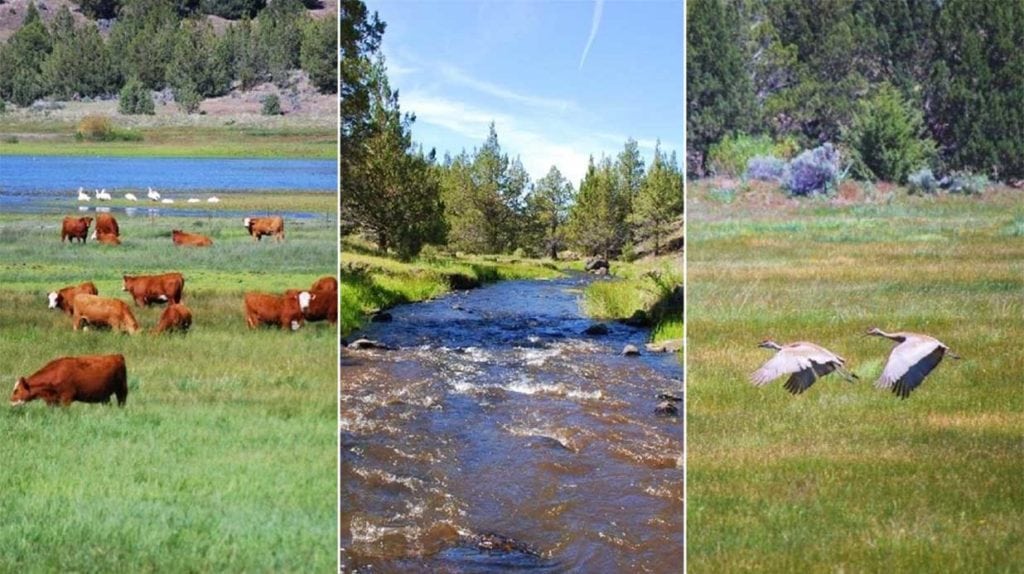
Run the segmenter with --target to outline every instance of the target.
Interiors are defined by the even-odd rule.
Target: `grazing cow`
[[[338,281],[335,277],[329,276],[324,276],[314,282],[311,288],[311,291],[333,291],[337,292],[338,288]]]
[[[36,399],[41,399],[51,406],[56,405],[67,406],[73,401],[109,404],[111,395],[116,397],[119,406],[124,406],[128,392],[125,360],[123,354],[62,357],[51,361],[30,376],[18,378],[10,399],[11,406],[18,406]]]
[[[92,325],[99,326],[103,325],[132,334],[139,332],[139,326],[128,305],[124,302],[117,299],[105,298],[89,294],[77,294],[73,302],[73,327],[76,331],[80,329],[82,321]]]
[[[93,239],[97,239],[104,235],[109,235],[115,237],[119,237],[119,227],[115,218],[111,215],[107,213],[101,213],[97,215],[95,228],[92,237]]]
[[[184,333],[187,333],[192,323],[192,315],[190,311],[186,306],[175,303],[170,303],[162,314],[156,327],[152,333],[157,334],[167,331],[179,330]]]
[[[64,218],[62,224],[61,240],[62,244],[66,240],[73,243],[74,239],[78,239],[84,244],[87,240],[89,228],[92,221],[92,217],[83,217],[77,218],[68,216]]]
[[[287,290],[284,295],[296,297],[305,320],[311,322],[326,321],[331,324],[335,324],[337,320],[338,295],[336,290],[305,291],[295,290]]]
[[[76,295],[82,293],[94,295],[98,295],[97,287],[91,282],[84,282],[76,286],[69,286],[48,294],[49,309],[60,309],[70,316],[73,312],[73,302]]]
[[[271,217],[248,217],[244,219],[244,225],[252,237],[258,241],[265,235],[272,236],[278,241],[284,240],[284,225],[283,218],[279,216]]]
[[[247,293],[244,297],[244,307],[247,326],[252,330],[262,324],[276,325],[280,328],[298,330],[304,322],[303,314],[297,297],[293,295],[276,295],[261,293]]]
[[[209,237],[199,234],[194,234],[177,230],[172,230],[172,240],[175,245],[183,246],[204,247],[213,245],[212,241]]]
[[[144,306],[156,303],[181,303],[185,279],[182,274],[175,272],[157,275],[123,276],[123,282],[122,291],[130,293],[137,306]]]
[[[105,245],[121,245],[121,241],[117,235],[105,233],[100,233],[96,238],[99,243]]]

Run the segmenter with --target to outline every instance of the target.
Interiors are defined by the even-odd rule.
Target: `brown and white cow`
[[[312,290],[288,290],[284,294],[296,297],[305,320],[311,322],[325,321],[334,325],[337,321],[338,296],[336,290],[322,290],[318,291]]]
[[[137,306],[144,306],[156,303],[181,303],[185,279],[179,271],[157,275],[123,276],[123,282],[122,291],[128,292],[134,300]]]
[[[126,368],[124,356],[119,354],[109,355],[73,356],[54,359],[28,377],[18,377],[10,399],[11,406],[18,406],[36,399],[42,399],[49,405],[67,406],[73,401],[92,403],[110,403],[110,396],[115,396],[119,406],[124,406],[128,392]]]
[[[94,326],[108,326],[113,329],[124,331],[132,335],[139,331],[139,325],[127,304],[121,300],[101,297],[96,295],[86,294],[77,294],[73,302],[73,327],[76,331],[80,329],[83,321]]]
[[[84,244],[87,240],[89,228],[92,221],[92,217],[72,217],[68,216],[63,219],[62,225],[61,238],[62,244],[66,240],[73,243],[74,239],[78,239]]]
[[[73,314],[73,301],[75,296],[81,293],[98,295],[98,291],[95,285],[91,282],[84,282],[76,286],[69,286],[48,294],[48,308],[53,309],[59,309],[69,315]]]
[[[96,224],[92,235],[92,239],[100,239],[103,235],[111,236],[115,238],[119,237],[119,227],[115,218],[111,215],[107,213],[99,213],[96,218]]]
[[[199,234],[190,233],[179,230],[172,230],[172,240],[175,245],[183,246],[200,247],[212,246],[213,242],[209,237]]]
[[[184,333],[187,333],[192,323],[192,316],[191,312],[186,306],[171,302],[163,312],[153,333],[158,334],[167,331],[179,330]]]
[[[335,277],[329,276],[324,276],[314,282],[311,288],[311,291],[333,291],[337,292],[338,288],[338,281]]]
[[[297,296],[291,295],[275,295],[263,293],[246,293],[244,297],[244,308],[247,326],[252,330],[263,324],[274,325],[284,329],[297,330],[304,324],[304,319]]]
[[[265,235],[272,236],[278,241],[284,240],[284,225],[283,218],[279,216],[271,217],[248,217],[244,219],[244,225],[253,238],[258,241]]]

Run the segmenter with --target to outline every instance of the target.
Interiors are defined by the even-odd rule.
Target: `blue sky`
[[[494,120],[503,151],[519,157],[535,182],[554,164],[578,187],[590,155],[616,156],[629,136],[637,140],[648,165],[657,139],[682,162],[683,104],[683,5],[681,1],[544,1],[519,2],[368,0],[366,5],[387,23],[382,46],[392,87],[399,90],[401,110],[417,114],[412,136],[428,150],[435,147],[439,153],[469,151],[483,143],[489,123]]]

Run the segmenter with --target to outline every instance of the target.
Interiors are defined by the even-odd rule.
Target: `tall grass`
[[[335,226],[329,223],[289,221],[288,241],[254,243],[235,219],[119,218],[124,244],[119,247],[59,244],[60,216],[4,215],[0,223],[0,377],[7,381],[33,372],[53,358],[64,355],[122,353],[127,358],[129,393],[125,408],[75,403],[65,410],[34,402],[20,408],[0,407],[0,433],[8,443],[0,465],[0,571],[333,571],[336,553],[336,329],[325,324],[309,325],[295,333],[245,329],[241,293],[252,290],[276,291],[305,285],[335,270]],[[73,332],[67,315],[46,309],[46,291],[92,279],[102,295],[128,299],[120,290],[121,275],[177,270],[186,276],[184,303],[192,309],[195,322],[189,335],[128,335],[107,331]],[[175,248],[168,237],[172,226],[213,235],[215,246],[207,249]],[[146,332],[155,325],[162,309],[131,307]]]
[[[682,301],[673,299],[673,291],[683,284],[681,259],[677,254],[635,263],[612,262],[612,270],[615,275],[612,279],[595,281],[585,288],[583,296],[583,307],[587,315],[597,318],[614,320],[631,318],[639,311],[648,316],[654,327],[650,336],[654,342],[683,338]]]
[[[1020,193],[995,191],[980,198],[912,198],[899,192],[879,204],[776,200],[759,193],[724,206],[710,198],[708,188],[699,184],[689,189],[688,338],[688,563],[694,571],[1012,572],[1024,565],[1024,391],[1024,357],[1019,350],[1024,330],[1024,242],[1006,233],[1024,214]],[[851,385],[829,376],[799,397],[790,396],[778,383],[759,389],[747,383],[747,375],[772,355],[755,345],[765,338],[815,341],[846,357],[863,382]],[[861,334],[870,327],[927,332],[948,344],[965,359],[944,361],[907,401],[873,388],[892,345]]]

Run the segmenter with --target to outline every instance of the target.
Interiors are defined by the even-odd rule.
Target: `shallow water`
[[[581,316],[577,303],[584,276],[552,281],[510,281],[392,310],[393,322],[372,324],[358,334],[397,348],[390,351],[342,351],[341,442],[341,563],[344,571],[404,572],[489,572],[500,569],[552,572],[670,572],[683,567],[683,428],[681,419],[654,416],[659,392],[682,393],[681,368],[676,357],[657,353],[625,358],[619,354],[627,342],[643,348],[646,330],[611,323],[609,335],[596,337],[580,335],[591,322]]]
[[[176,199],[176,206],[160,205],[158,214],[182,216],[201,215],[235,217],[237,213],[189,209],[185,199],[195,190],[211,191],[220,196],[229,196],[232,192],[282,191],[334,192],[337,186],[337,163],[330,160],[279,159],[164,158],[37,156],[1,156],[0,161],[0,209],[4,212],[34,213],[83,208],[95,212],[97,201],[78,203],[77,189],[83,186],[90,196],[95,189],[117,190],[114,195],[119,199],[129,190],[140,198],[140,212],[152,207],[145,197],[146,189],[152,187],[160,191],[163,197]]]

